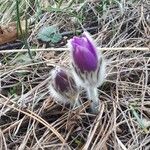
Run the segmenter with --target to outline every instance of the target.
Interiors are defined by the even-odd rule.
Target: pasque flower
[[[88,98],[93,101],[92,104],[92,109],[94,112],[96,108],[99,103],[99,101],[97,91],[97,87],[101,85],[103,83],[105,76],[105,61],[101,53],[99,52],[98,54],[97,50],[96,45],[91,37],[88,32],[84,32],[81,37],[74,37],[70,40],[68,41],[68,45],[71,50],[72,62],[73,70],[73,74],[77,84],[83,87],[87,90]]]
[[[74,80],[70,73],[69,74],[68,70],[60,68],[61,67],[58,67],[54,69],[51,72],[51,84],[49,86],[50,93],[54,98],[56,101],[62,103],[62,104],[69,103],[72,105],[73,105],[77,102],[78,94],[78,89]]]

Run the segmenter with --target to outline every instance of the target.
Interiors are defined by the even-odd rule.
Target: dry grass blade
[[[7,145],[5,137],[2,131],[0,129],[0,140],[1,146],[0,144],[0,149],[3,149],[7,150]]]
[[[19,0],[20,21],[25,20],[26,16],[32,22],[28,22],[28,26],[29,36],[27,40],[31,48],[31,52],[34,63],[27,54],[28,50],[17,41],[0,46],[0,90],[1,94],[0,103],[0,149],[24,149],[28,150],[63,149],[67,150],[76,149],[108,150],[112,149],[121,150],[119,149],[128,150],[150,150],[150,56],[150,17],[149,12],[150,4],[148,0],[121,1],[117,0],[113,1],[103,0],[105,1],[94,0],[78,1],[80,0],[43,1],[27,1]],[[49,75],[50,70],[57,66],[62,66],[70,69],[70,61],[69,50],[66,45],[67,41],[75,35],[80,35],[85,30],[89,31],[97,43],[98,50],[102,52],[108,61],[107,68],[107,77],[105,82],[99,89],[100,100],[103,105],[97,117],[89,112],[89,104],[85,95],[84,91],[81,91],[80,97],[84,104],[80,107],[72,110],[68,105],[63,106],[56,103],[49,94],[48,87],[51,78]],[[15,21],[16,15],[16,1],[0,0],[0,26],[5,26]],[[57,43],[40,41],[37,36],[41,28],[47,26],[55,26],[63,38]],[[18,46],[14,47],[15,43]]]
[[[87,139],[88,139],[83,148],[83,150],[88,150],[89,146],[90,145],[92,140],[93,140],[95,133],[98,127],[100,122],[99,121],[101,118],[104,111],[104,104],[102,103],[100,108],[100,112],[99,115],[98,115],[96,120],[95,121],[97,122],[94,122],[89,132]]]
[[[113,48],[108,47],[104,48],[98,48],[98,50],[103,51],[117,51],[115,50],[119,51],[123,51],[121,50],[126,51],[149,51],[150,49],[150,48],[146,47],[119,47]],[[38,49],[30,49],[30,51],[37,52],[47,52],[56,51],[54,52],[59,51],[57,52],[61,51],[59,52],[68,51],[70,50],[67,48],[49,48],[43,49],[45,48],[41,49],[40,48]],[[0,50],[0,53],[16,53],[21,52],[19,53],[28,52],[28,50],[26,49],[14,49],[12,50]]]
[[[118,143],[123,150],[127,150],[127,149],[124,145],[118,138],[117,136],[116,138]]]
[[[56,129],[43,119],[38,115],[31,111],[27,109],[23,110],[22,110],[7,103],[4,105],[6,106],[13,109],[26,115],[27,116],[28,116],[33,119],[39,122],[52,131],[60,140],[60,142],[61,140],[64,144],[65,142],[64,138],[60,135]],[[10,100],[5,97],[1,95],[8,103],[9,101]],[[2,102],[1,104],[3,104]]]

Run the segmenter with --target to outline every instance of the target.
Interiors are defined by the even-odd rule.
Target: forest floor
[[[0,150],[55,150],[59,149],[66,150],[79,149],[88,150],[150,150],[150,50],[144,48],[150,48],[150,0],[103,0],[105,1],[97,0],[40,0],[26,1],[22,0],[18,1],[10,0],[0,0],[0,34],[8,33],[7,38],[9,42],[4,41],[0,46],[0,128]],[[57,66],[70,67],[70,58],[66,47],[67,41],[75,35],[80,35],[84,30],[88,31],[96,42],[98,47],[110,48],[101,52],[108,61],[105,83],[99,89],[101,105],[100,111],[96,114],[92,114],[89,110],[89,104],[83,92],[79,94],[84,101],[83,105],[73,110],[67,105],[65,106],[55,102],[49,93],[48,86],[50,83],[50,70]],[[42,32],[42,28],[48,28],[48,34]],[[10,29],[14,21],[16,23],[13,31]],[[13,33],[14,40],[10,39],[10,33]],[[122,47],[118,50],[114,48]],[[46,51],[43,49],[50,49]],[[65,50],[58,50],[62,48]]]

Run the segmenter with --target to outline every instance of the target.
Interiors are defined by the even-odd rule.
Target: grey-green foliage
[[[62,35],[61,35],[56,27],[52,26],[46,26],[48,27],[43,27],[39,32],[37,36],[37,38],[45,42],[48,42],[57,43],[62,39]]]

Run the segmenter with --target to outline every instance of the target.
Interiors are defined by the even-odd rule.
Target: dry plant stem
[[[108,47],[109,48],[105,47],[103,48],[98,47],[97,49],[103,51],[117,51],[115,50],[120,51],[128,51],[126,50],[135,51],[149,51],[150,49],[150,47],[118,47],[114,48]],[[51,51],[69,51],[69,49],[67,48],[63,48],[63,47],[61,48],[49,48],[43,49],[45,48],[34,49],[30,49],[30,51],[35,51],[35,52],[39,51],[43,52],[41,51],[48,51],[46,52]],[[0,53],[9,53],[24,52],[28,52],[28,49],[14,49],[12,50],[0,50]]]
[[[73,109],[74,109],[79,106],[81,105],[81,99],[79,99],[79,93],[76,99],[75,100],[75,104],[74,102]]]
[[[83,150],[88,150],[92,140],[97,129],[100,123],[100,121],[99,121],[102,117],[103,111],[104,113],[104,103],[103,105],[102,103],[101,107],[100,111],[101,110],[97,118],[93,124],[93,125],[90,130],[88,135],[88,139],[83,148]]]
[[[31,149],[35,150],[54,149],[64,149],[69,150],[74,149],[109,150],[107,149],[137,150],[141,149],[150,150],[150,134],[143,132],[139,122],[135,118],[129,106],[134,106],[140,119],[146,118],[148,124],[150,117],[150,87],[149,76],[150,66],[149,62],[150,50],[149,30],[150,24],[149,7],[148,0],[144,1],[119,1],[119,3],[111,3],[104,4],[105,9],[98,0],[88,1],[85,5],[83,1],[72,1],[64,2],[59,10],[63,10],[61,13],[53,10],[47,12],[39,16],[34,23],[28,42],[35,45],[34,54],[36,62],[26,61],[22,61],[22,58],[26,58],[24,51],[27,55],[27,49],[18,49],[14,47],[9,47],[9,49],[0,46],[1,62],[2,63],[0,73],[2,85],[1,92],[7,97],[9,101],[0,97],[0,107],[3,107],[0,111],[1,118],[0,143],[0,149]],[[72,110],[65,108],[53,102],[51,98],[47,93],[47,81],[49,70],[58,65],[70,68],[70,60],[68,49],[60,46],[65,44],[66,40],[72,36],[64,35],[62,42],[58,48],[49,47],[45,50],[44,44],[36,42],[36,36],[40,28],[46,25],[58,25],[59,31],[71,31],[79,29],[83,22],[83,27],[89,27],[98,26],[96,32],[91,30],[91,33],[98,44],[104,47],[97,50],[104,52],[104,57],[109,61],[106,68],[107,78],[101,92],[99,113],[96,118],[94,113],[90,113],[83,111],[91,105],[90,100]],[[28,18],[34,18],[34,14],[37,13],[38,8],[43,8],[47,11],[47,6],[56,6],[54,1],[44,2],[38,1],[39,4],[33,1],[30,3],[26,1],[20,1],[21,18],[25,16],[25,13],[29,14]],[[15,1],[1,0],[0,9],[2,13],[0,21],[2,25],[8,24],[12,20],[16,13]],[[59,138],[54,135],[55,133],[49,130],[48,125],[31,113],[24,115],[19,118],[19,112],[11,107],[21,108],[9,102],[13,101],[15,103],[24,101],[29,110],[37,114],[51,125],[54,129],[58,131],[64,139],[65,143],[62,143]],[[72,12],[78,12],[76,15],[80,17],[84,17],[82,21],[80,19],[76,20],[72,16]],[[21,56],[21,62],[19,57],[19,64],[17,56]],[[29,119],[21,120],[23,116]],[[32,10],[33,13],[28,13],[28,10]],[[45,103],[48,95],[49,100]],[[68,110],[71,114],[68,117]],[[38,122],[42,121],[45,125]],[[26,112],[27,110],[20,109]],[[101,6],[97,8],[100,3]],[[82,98],[84,101],[84,94]],[[35,117],[40,121],[34,119]],[[66,9],[63,7],[69,7]],[[19,86],[19,91],[17,90]]]
[[[91,106],[92,112],[96,113],[98,111],[99,101],[98,96],[98,92],[97,87],[89,87],[85,90],[87,90],[88,99],[92,101],[91,104]]]
[[[60,142],[61,140],[63,144],[65,141],[58,131],[43,119],[39,116],[33,112],[31,112],[31,111],[26,109],[26,111],[22,110],[7,103],[6,106],[15,110],[17,110],[17,111],[22,113],[36,120],[47,127],[49,129],[60,139]],[[8,101],[10,100],[8,99],[2,95],[0,93],[0,96],[7,100]],[[3,104],[2,102],[1,104]]]

